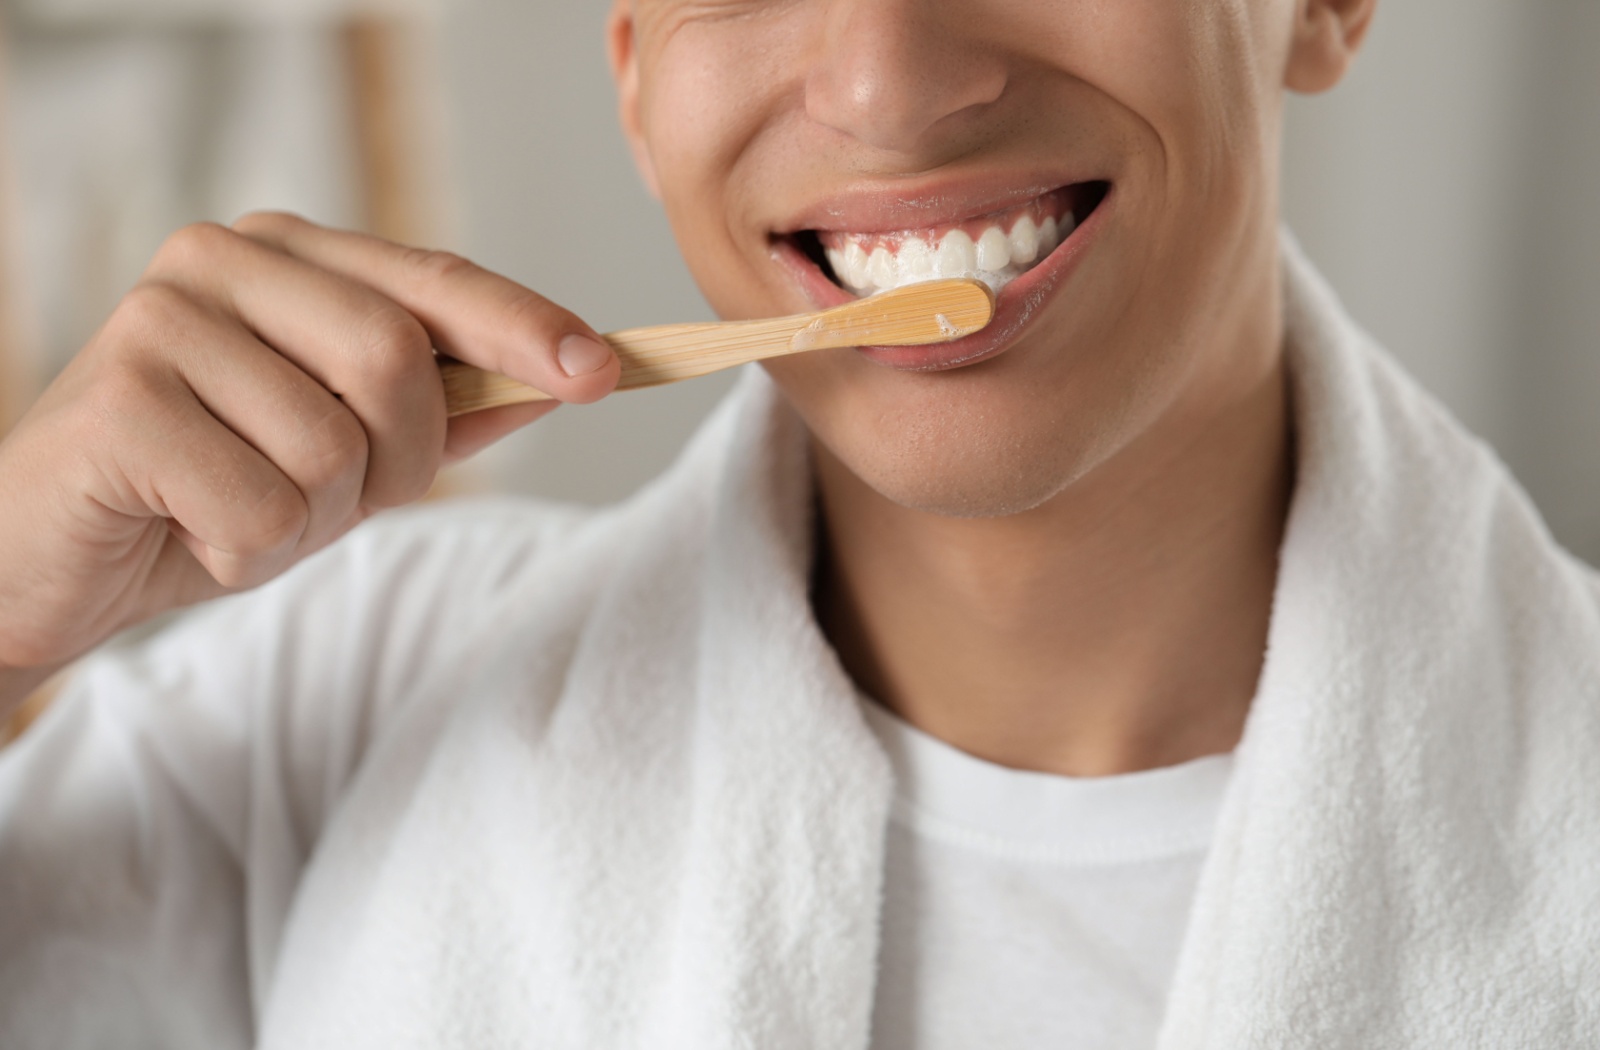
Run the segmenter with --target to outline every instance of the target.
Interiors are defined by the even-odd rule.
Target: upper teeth
[[[925,280],[964,277],[982,279],[997,291],[1048,255],[1074,228],[1074,219],[1047,217],[1038,223],[1027,213],[1016,220],[1008,233],[1000,224],[987,225],[976,238],[961,228],[950,230],[935,244],[928,234],[910,233],[896,235],[899,242],[874,236],[842,235],[843,246],[826,248],[826,257],[841,282],[861,294],[870,294]],[[862,242],[877,242],[869,251]]]

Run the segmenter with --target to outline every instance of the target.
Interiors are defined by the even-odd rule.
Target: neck
[[[1004,518],[956,519],[908,509],[882,498],[821,447],[815,448],[821,519],[815,602],[820,624],[860,687],[908,722],[971,755],[1009,767],[1076,776],[1100,776],[1165,766],[1233,749],[1240,738],[1263,662],[1280,546],[1293,482],[1289,411],[1282,357],[1274,343],[1266,364],[1227,397],[1205,409],[1178,407],[1138,439],[1036,510]]]

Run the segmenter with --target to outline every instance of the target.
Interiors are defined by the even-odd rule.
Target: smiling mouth
[[[1045,193],[1021,205],[959,221],[924,228],[886,232],[858,232],[835,230],[803,230],[789,236],[797,248],[833,283],[857,298],[923,281],[963,277],[981,279],[997,293],[1014,280],[1040,265],[1084,223],[1109,193],[1110,184],[1102,181],[1073,184]]]

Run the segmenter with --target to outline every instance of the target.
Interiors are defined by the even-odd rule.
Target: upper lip
[[[957,224],[1019,206],[1067,185],[1097,180],[1097,176],[1062,174],[1020,177],[1014,174],[958,179],[945,176],[885,183],[871,183],[849,188],[810,203],[776,231],[776,236],[789,236],[804,231],[867,234],[881,234]]]

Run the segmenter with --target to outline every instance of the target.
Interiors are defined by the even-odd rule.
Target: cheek
[[[1221,226],[1264,189],[1262,174],[1271,172],[1276,151],[1282,67],[1290,0],[1127,0],[1108,4],[1072,3],[1064,5],[1056,18],[1033,26],[1039,55],[1077,71],[1116,104],[1139,130],[1151,168],[1159,168],[1159,184],[1149,188],[1179,206],[1219,217]]]
[[[791,52],[795,46],[793,27],[776,23],[754,32],[719,23],[704,25],[690,23],[675,31],[643,64],[641,110],[643,132],[658,178],[664,210],[690,270],[713,307],[726,319],[766,315],[762,303],[752,300],[755,255],[768,251],[762,232],[751,220],[750,194],[765,183],[758,165],[770,168],[781,151]]]
[[[1281,73],[1295,0],[1131,0],[1098,8],[1097,22],[1084,31],[1095,40],[1098,53],[1082,60],[1094,64],[1094,82],[1126,115],[1139,143],[1125,198],[1129,252],[1120,265],[1120,301],[1140,303],[1137,315],[1121,318],[1113,341],[1126,350],[1136,346],[1178,348],[1151,354],[1193,369],[1224,367],[1220,349],[1186,345],[1200,332],[1230,325],[1262,289],[1240,275],[1257,273],[1276,246],[1279,127],[1281,120]]]
[[[644,72],[647,89],[642,100],[643,131],[655,168],[667,214],[680,234],[713,216],[706,206],[716,198],[720,172],[736,159],[741,139],[739,132],[744,122],[730,100],[738,98],[736,69],[726,62],[712,59],[700,63],[674,62],[670,52]],[[686,243],[686,254],[694,257]]]

